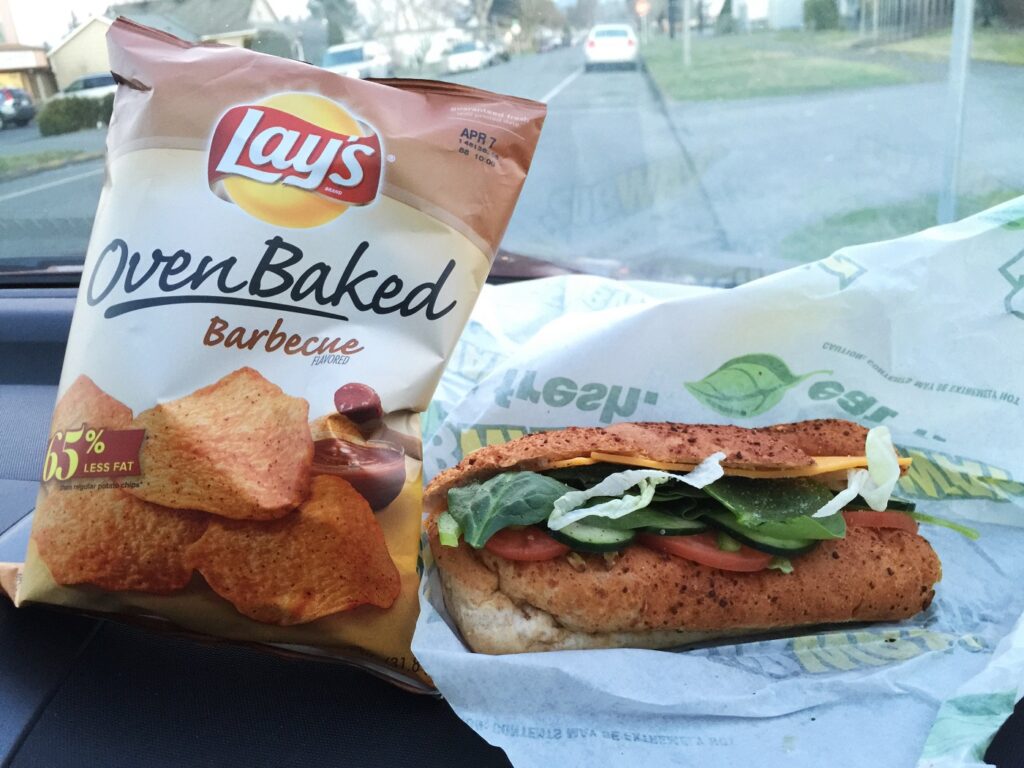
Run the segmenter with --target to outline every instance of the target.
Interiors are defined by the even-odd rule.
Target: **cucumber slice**
[[[662,535],[684,535],[700,533],[706,531],[708,527],[706,523],[696,520],[688,519],[648,507],[643,509],[637,510],[617,519],[613,519],[596,516],[589,516],[578,521],[582,524],[595,527],[622,531],[637,530]]]
[[[577,521],[566,526],[560,530],[548,530],[552,537],[569,546],[576,551],[600,553],[619,550],[632,542],[636,535],[636,530],[618,530],[586,524],[581,521]]]
[[[759,534],[753,529],[740,525],[733,515],[727,512],[709,512],[702,515],[701,519],[718,529],[724,531],[737,540],[750,547],[764,552],[785,557],[803,554],[812,550],[819,542],[815,540],[809,540],[783,539]]]
[[[704,521],[698,520],[689,520],[675,517],[674,521],[667,521],[662,525],[644,526],[641,530],[642,532],[660,535],[669,535],[674,536],[698,534],[707,531],[709,526]]]

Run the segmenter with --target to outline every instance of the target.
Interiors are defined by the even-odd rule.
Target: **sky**
[[[73,12],[80,23],[91,15],[102,13],[114,0],[8,0],[12,12],[19,41],[24,45],[54,45],[68,32]],[[268,0],[276,13],[281,18],[289,17],[298,18],[306,15],[307,0]]]

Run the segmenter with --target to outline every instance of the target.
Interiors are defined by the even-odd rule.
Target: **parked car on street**
[[[494,56],[493,51],[483,44],[477,41],[466,41],[454,45],[445,53],[445,71],[449,73],[455,73],[475,70],[483,68],[492,63]]]
[[[361,41],[332,46],[327,49],[322,60],[322,67],[330,71],[346,76],[362,79],[373,77],[381,78],[393,75],[393,64],[391,55],[384,45],[375,41]]]
[[[29,94],[22,89],[9,87],[0,87],[0,130],[10,125],[24,126],[32,120],[36,113],[35,107]]]
[[[83,98],[101,99],[116,92],[117,87],[113,76],[107,72],[88,75],[78,78],[62,91],[54,95],[54,99],[68,98],[72,97]]]
[[[584,47],[585,69],[590,71],[600,66],[623,65],[639,69],[639,46],[637,36],[631,27],[625,24],[604,24],[593,27],[588,36]]]
[[[508,62],[511,58],[511,54],[509,50],[503,43],[497,42],[491,42],[484,44],[489,56],[489,64],[494,65],[494,64]]]

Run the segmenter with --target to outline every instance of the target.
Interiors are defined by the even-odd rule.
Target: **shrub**
[[[111,121],[114,99],[114,94],[109,94],[99,101],[98,121],[101,122],[105,125],[109,125]]]
[[[803,17],[805,28],[812,30],[818,30],[837,29],[839,25],[839,14],[836,0],[804,0]]]
[[[72,132],[88,128],[96,127],[97,123],[109,123],[113,104],[113,94],[101,99],[75,97],[51,100],[43,107],[38,116],[37,121],[41,135],[46,136]]]

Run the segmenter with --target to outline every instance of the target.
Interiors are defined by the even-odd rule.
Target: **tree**
[[[575,5],[570,7],[566,13],[567,19],[571,26],[577,29],[586,29],[591,27],[595,24],[596,16],[597,0],[576,0]]]
[[[487,28],[491,12],[494,4],[494,0],[472,0],[472,6],[473,14],[477,24],[478,35],[483,34]]]
[[[358,13],[352,0],[308,0],[308,8],[311,15],[318,19],[327,20],[327,46],[335,45],[345,42],[345,32],[355,27],[358,19]]]

